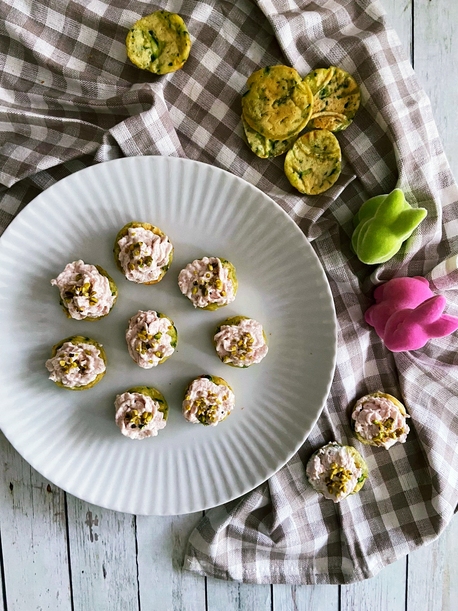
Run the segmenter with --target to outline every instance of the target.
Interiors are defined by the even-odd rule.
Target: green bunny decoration
[[[406,201],[403,191],[397,188],[390,193],[373,197],[364,203],[355,217],[355,229],[352,236],[352,247],[359,259],[365,264],[379,264],[388,261],[399,251],[404,241],[408,239],[427,214],[427,210],[423,208],[414,208]]]

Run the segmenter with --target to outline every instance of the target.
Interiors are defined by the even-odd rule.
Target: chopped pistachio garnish
[[[342,493],[346,494],[347,488],[347,484],[351,479],[352,475],[351,471],[343,467],[336,464],[332,462],[331,467],[329,474],[325,479],[325,483],[330,494],[337,496]]]

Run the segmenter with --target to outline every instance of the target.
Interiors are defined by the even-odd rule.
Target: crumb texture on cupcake
[[[118,234],[115,245],[115,259],[118,266],[129,281],[141,284],[153,284],[160,281],[169,267],[173,256],[173,246],[168,236],[156,227],[147,223],[128,223]]]
[[[126,340],[129,354],[136,364],[145,369],[151,368],[163,362],[172,355],[175,350],[177,343],[177,332],[173,322],[166,316],[153,310],[139,310],[129,321],[128,328],[126,332]]]
[[[213,341],[217,353],[222,362],[237,367],[247,367],[251,365],[260,363],[266,355],[268,351],[266,340],[262,325],[257,321],[248,317],[238,316],[228,319],[219,325]]]
[[[163,10],[159,10],[138,20],[129,31],[126,38],[126,49],[129,59],[139,68],[161,75],[179,70],[187,60],[191,49],[191,38],[184,22],[180,15]]]
[[[125,392],[117,395],[115,401],[115,420],[122,434],[132,439],[141,439],[157,436],[159,431],[163,429],[166,425],[167,415],[167,405],[163,396],[160,392],[153,388],[149,387],[135,387]]]
[[[181,291],[191,302],[196,308],[209,309],[216,309],[230,303],[235,299],[237,288],[237,282],[235,269],[233,265],[224,259],[216,257],[204,257],[201,259],[196,259],[179,272],[178,284]]]
[[[106,371],[106,359],[102,346],[94,340],[80,336],[73,336],[57,344],[53,348],[51,358],[46,361],[46,367],[50,373],[49,378],[59,386],[73,390],[77,390],[89,388],[93,386],[102,378]]]
[[[235,405],[235,396],[231,388],[227,382],[220,377],[207,375],[203,375],[193,380],[188,386],[185,392],[185,397],[182,407],[184,417],[189,421],[193,423],[200,423],[206,425],[215,426],[229,415],[232,411]]]
[[[355,405],[351,416],[355,434],[361,442],[370,445],[388,449],[398,442],[404,443],[410,430],[406,420],[409,416],[404,407],[396,398],[386,393],[376,392],[364,396],[357,401]]]
[[[314,453],[308,462],[306,469],[306,474],[312,487],[326,498],[336,503],[359,491],[363,485],[368,473],[367,466],[364,460],[357,450],[351,446],[342,445],[335,442],[330,442]]]
[[[102,267],[84,263],[81,259],[67,264],[62,272],[55,278],[51,280],[51,285],[56,286],[59,291],[62,305],[68,316],[76,320],[88,319],[93,320],[106,316],[110,311],[116,301],[117,293],[114,283]]]

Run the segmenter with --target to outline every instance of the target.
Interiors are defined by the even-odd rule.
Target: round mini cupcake
[[[166,426],[168,411],[168,405],[162,393],[153,387],[141,386],[136,386],[116,396],[115,403],[115,420],[123,435],[136,440],[157,436],[158,432]]]
[[[364,396],[357,401],[351,415],[351,421],[354,432],[358,440],[365,444],[388,449],[398,442],[404,444],[410,429],[405,420],[410,417],[407,413],[403,404],[399,402],[396,398],[389,394],[378,391]]]
[[[172,320],[166,316],[153,310],[144,311],[139,310],[129,321],[126,337],[128,351],[131,357],[136,364],[145,369],[149,369],[165,362],[173,353],[177,345],[178,337],[176,328]]]
[[[51,280],[51,284],[59,289],[60,297],[60,302],[68,318],[79,320],[95,321],[108,315],[117,300],[117,288],[113,280],[103,268],[97,265],[87,264],[80,260],[66,264],[64,269],[56,278]]]
[[[171,264],[173,257],[173,246],[168,237],[158,228],[148,223],[136,222],[130,222],[119,231],[116,237],[114,247],[114,256],[117,267],[125,276],[128,280],[140,284],[151,285],[159,282],[164,276]]]
[[[62,340],[52,347],[51,358],[46,361],[46,367],[50,373],[49,378],[60,387],[72,390],[85,390],[91,388],[101,380],[106,372],[106,354],[101,344],[91,338],[80,336],[72,336]]]
[[[306,469],[307,478],[314,489],[325,497],[336,503],[350,495],[359,492],[368,476],[368,469],[365,461],[356,449],[351,446],[342,445],[336,442],[330,442],[315,452],[308,461]]]
[[[202,375],[195,379],[187,386],[182,407],[184,417],[189,421],[193,423],[200,423],[206,425],[215,426],[229,415],[233,409],[235,404],[235,396],[229,384],[223,379],[217,376],[207,375]]]
[[[216,257],[202,257],[204,258],[195,260],[180,271],[178,278],[178,284],[181,291],[191,302],[195,308],[199,308],[207,310],[215,310],[228,304],[235,300],[238,284],[235,267],[228,261],[224,259]]]
[[[256,320],[243,316],[237,316],[226,319],[216,329],[213,341],[217,354],[222,362],[234,367],[245,368],[261,362],[268,352],[267,341],[262,325]]]
[[[182,67],[188,58],[191,47],[191,39],[183,19],[177,14],[163,10],[159,10],[138,20],[129,31],[126,38],[126,49],[129,59],[139,68],[161,75],[176,71]]]

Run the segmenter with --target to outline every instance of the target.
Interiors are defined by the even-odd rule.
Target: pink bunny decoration
[[[375,304],[368,308],[365,314],[365,321],[374,328],[380,338],[384,340],[386,347],[393,352],[398,352],[418,349],[424,346],[430,338],[446,336],[458,329],[458,318],[443,313],[446,303],[444,296],[435,296],[429,287],[429,283],[424,277],[410,277],[394,278],[377,287],[374,292]]]
[[[446,336],[458,329],[458,318],[443,314],[447,299],[438,295],[428,299],[413,309],[409,308],[400,309],[390,316],[385,326],[384,341],[387,348],[393,352],[398,352],[418,349],[423,347],[430,338]]]
[[[414,308],[429,298],[434,296],[434,293],[430,290],[428,281],[422,277],[417,276],[415,277],[406,277],[394,278],[377,287],[374,292],[374,298],[376,303],[370,307],[365,313],[365,320],[369,325],[373,326],[381,339],[384,339],[385,329],[387,322],[391,315],[400,310],[407,308]]]

